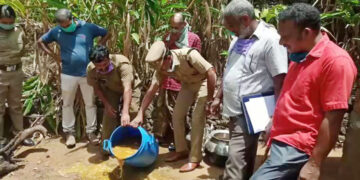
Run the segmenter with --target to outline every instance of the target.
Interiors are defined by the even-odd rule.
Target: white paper
[[[270,121],[270,119],[273,115],[275,108],[275,99],[274,95],[269,95],[271,96],[265,96],[253,98],[250,98],[248,102],[245,102],[245,106],[252,126],[253,128],[254,134],[265,130],[266,127]]]

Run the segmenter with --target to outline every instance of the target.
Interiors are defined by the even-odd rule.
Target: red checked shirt
[[[288,73],[284,81],[281,94],[277,103],[273,119],[273,125],[270,137],[270,142],[274,139],[283,142],[300,150],[309,155],[311,155],[317,139],[319,129],[326,112],[334,110],[344,109],[348,109],[348,103],[354,81],[358,72],[353,61],[346,51],[339,47],[329,39],[325,33],[322,38],[309,53],[305,61],[299,63],[291,62]]]
[[[164,79],[162,83],[162,88],[171,90],[176,91],[180,91],[181,87],[181,83],[178,81],[172,78],[168,77],[169,78]],[[200,38],[196,34],[192,32],[188,32],[188,39],[189,47],[197,49],[201,54],[201,42]],[[175,43],[174,43],[169,46],[170,51],[172,49],[179,49],[176,45]],[[165,37],[167,37],[166,35]]]

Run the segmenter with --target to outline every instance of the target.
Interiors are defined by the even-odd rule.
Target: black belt
[[[22,65],[22,63],[17,63],[19,64],[11,65],[0,65],[0,70],[8,72],[16,71],[20,69]]]

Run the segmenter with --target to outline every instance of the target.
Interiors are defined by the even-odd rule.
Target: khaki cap
[[[166,47],[164,42],[162,41],[155,41],[150,48],[148,53],[145,59],[146,62],[153,62],[159,60],[159,59],[164,57],[166,52]]]

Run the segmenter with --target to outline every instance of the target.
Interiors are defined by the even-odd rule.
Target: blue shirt
[[[107,30],[97,25],[83,21],[77,20],[78,23],[75,31],[71,33],[64,32],[59,25],[52,29],[41,37],[44,43],[50,43],[56,41],[59,45],[61,50],[62,68],[62,73],[68,75],[75,76],[79,76],[83,77],[86,76],[86,69],[89,62],[89,54],[92,47],[94,38],[100,36],[104,36],[107,34]]]

